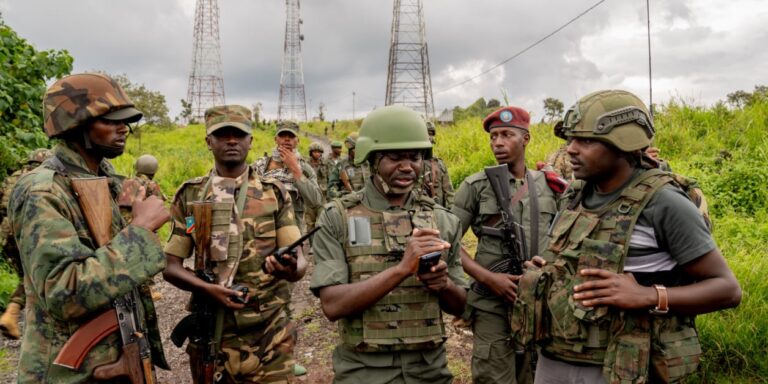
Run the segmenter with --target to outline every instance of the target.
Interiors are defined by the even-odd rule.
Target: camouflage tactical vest
[[[361,166],[355,166],[350,162],[345,162],[342,168],[342,171],[346,172],[349,179],[350,184],[354,191],[362,190],[365,184],[365,180],[370,176],[370,172],[365,165]]]
[[[339,332],[343,343],[357,352],[385,352],[434,348],[444,341],[445,332],[437,297],[429,292],[414,276],[410,276],[373,306],[369,308],[360,316],[345,318],[339,321]],[[399,263],[413,228],[437,228],[432,209],[434,203],[427,199],[417,201],[417,211],[382,212],[370,210],[361,203],[362,193],[356,192],[334,201],[342,215],[346,235],[344,246],[350,273],[350,283],[365,280]],[[352,234],[362,226],[370,227],[370,240]]]
[[[585,281],[577,272],[585,268],[598,268],[622,274],[629,247],[629,240],[640,214],[655,192],[666,184],[675,182],[669,174],[654,169],[645,172],[630,184],[612,204],[597,210],[587,210],[579,203],[583,182],[573,183],[571,195],[576,197],[566,210],[562,211],[552,230],[552,241],[547,251],[542,255],[549,263],[540,270],[526,272],[519,284],[520,296],[516,302],[511,317],[513,336],[521,344],[540,343],[544,353],[572,363],[602,365],[607,383],[648,383],[651,366],[655,377],[665,381],[675,381],[693,372],[698,364],[701,351],[694,325],[693,318],[673,315],[653,316],[644,310],[630,311],[611,310],[607,307],[586,308],[573,300],[573,287]]]

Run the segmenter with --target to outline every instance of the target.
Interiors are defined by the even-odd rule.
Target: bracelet
[[[668,313],[669,311],[667,290],[665,286],[658,284],[652,286],[656,289],[658,297],[657,305],[652,309],[649,310],[649,313],[655,315],[663,315]]]

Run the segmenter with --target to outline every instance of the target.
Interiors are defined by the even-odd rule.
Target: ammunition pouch
[[[509,313],[512,340],[518,345],[522,346],[527,350],[534,350],[534,344],[549,338],[549,331],[548,317],[546,313],[546,297],[551,281],[551,273],[538,269],[526,271],[518,282],[518,296]]]

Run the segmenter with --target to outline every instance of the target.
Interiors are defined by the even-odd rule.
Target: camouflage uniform
[[[328,179],[332,165],[328,159],[321,158],[320,160],[316,162],[310,156],[309,164],[313,169],[317,177],[318,187],[320,188],[324,202],[328,195]],[[318,209],[310,209],[305,211],[305,220],[308,231],[314,228]]]
[[[566,147],[567,146],[563,145],[555,152],[551,154],[547,159],[547,163],[551,166],[554,171],[567,180],[573,180],[573,175],[572,166],[570,162],[570,157],[566,151]]]
[[[370,172],[367,162],[356,166],[353,162],[348,159],[343,159],[338,162],[336,166],[332,169],[329,177],[328,192],[330,198],[340,197],[350,193],[341,180],[341,172],[345,173],[354,191],[358,191],[362,189],[366,180],[370,177]]]
[[[145,198],[151,196],[156,196],[166,202],[167,198],[162,192],[158,183],[152,180],[146,175],[140,173],[131,178],[127,178],[123,181],[121,193],[118,198],[118,203],[120,207],[121,214],[127,222],[131,222],[131,211],[133,202],[137,198],[138,191],[141,186],[145,187]]]
[[[12,194],[9,214],[26,273],[23,281],[27,290],[26,326],[21,352],[18,377],[19,383],[39,383],[46,382],[69,383],[91,382],[90,374],[95,367],[115,361],[118,357],[121,343],[119,331],[107,336],[88,353],[81,369],[77,371],[51,364],[61,347],[83,322],[88,320],[96,313],[109,308],[113,300],[129,293],[139,284],[144,284],[165,267],[165,258],[157,235],[143,228],[125,224],[115,200],[120,191],[120,181],[109,162],[101,161],[99,175],[109,177],[112,196],[112,240],[99,249],[89,230],[71,186],[71,179],[97,176],[90,171],[82,157],[63,142],[54,148],[54,157],[20,179]],[[140,291],[152,352],[153,364],[169,370],[164,357],[152,300],[144,286]]]
[[[173,230],[165,249],[165,253],[182,258],[193,256],[194,240],[187,230],[186,218],[191,216],[190,203],[202,200],[225,201],[237,201],[240,187],[246,178],[248,183],[243,213],[240,217],[242,224],[242,255],[234,277],[234,282],[248,287],[252,305],[237,311],[224,309],[224,325],[221,340],[221,353],[217,362],[217,369],[226,371],[231,378],[240,382],[286,382],[291,374],[293,362],[292,354],[296,333],[287,313],[287,308],[290,302],[292,284],[263,272],[261,267],[269,253],[276,246],[287,246],[300,237],[295,220],[290,196],[279,181],[260,177],[251,169],[247,174],[242,175],[229,187],[222,187],[215,173],[187,181],[180,187],[172,203]],[[225,268],[222,261],[215,271],[220,281],[226,278]],[[187,352],[196,357],[198,347],[190,344]],[[225,259],[231,260],[231,255],[227,255],[227,246],[218,246],[224,250]]]
[[[453,204],[454,196],[454,191],[447,168],[443,160],[436,157],[424,162],[423,179],[423,191],[434,200],[438,204],[450,209]]]

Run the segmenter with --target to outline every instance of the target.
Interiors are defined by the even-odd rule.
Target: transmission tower
[[[405,105],[421,113],[428,119],[434,119],[434,110],[428,52],[422,0],[394,0],[393,20],[392,24],[387,83],[385,105]]]
[[[301,42],[304,38],[301,29],[302,20],[300,16],[300,0],[286,0],[286,20],[284,49],[278,109],[278,120],[307,121],[307,113],[301,50]]]
[[[194,36],[192,66],[188,84],[187,100],[191,105],[192,111],[191,118],[199,122],[204,119],[205,110],[213,106],[225,104],[224,86],[223,81],[220,49],[219,28],[219,12],[217,0],[197,0],[195,14]]]

